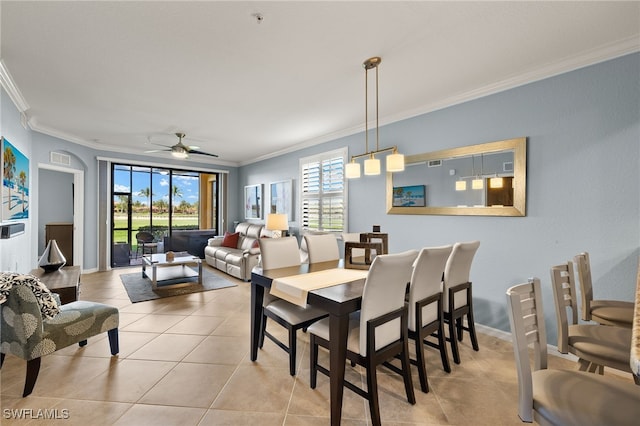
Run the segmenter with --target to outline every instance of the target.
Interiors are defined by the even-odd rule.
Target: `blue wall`
[[[383,231],[390,233],[390,251],[396,251],[477,239],[482,242],[470,274],[474,284],[475,316],[478,323],[504,330],[509,330],[504,293],[508,287],[536,275],[543,282],[545,311],[550,342],[555,340],[555,313],[550,288],[550,266],[569,260],[580,251],[590,251],[596,297],[633,300],[640,242],[640,53],[627,56],[382,127],[380,131],[381,146],[398,145],[399,150],[406,155],[524,136],[528,137],[527,217],[436,216],[386,215],[384,175],[349,181],[349,231],[356,232],[371,229],[372,224],[380,224]],[[240,185],[268,182],[292,177],[299,191],[298,158],[348,145],[350,153],[357,154],[364,151],[363,135],[355,135],[312,148],[242,167],[240,171]]]

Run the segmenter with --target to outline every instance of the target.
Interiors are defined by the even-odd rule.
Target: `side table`
[[[56,271],[45,273],[43,269],[39,268],[31,271],[30,274],[36,276],[39,280],[45,284],[48,289],[55,293],[59,294],[62,304],[73,302],[78,300],[79,293],[81,269],[80,266],[65,266]]]

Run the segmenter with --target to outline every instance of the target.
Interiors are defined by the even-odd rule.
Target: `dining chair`
[[[143,257],[145,253],[154,254],[157,250],[157,244],[154,240],[154,237],[150,232],[142,231],[135,234],[137,244],[136,253],[136,259],[140,251]]]
[[[317,263],[335,260],[339,260],[340,256],[339,249],[336,237],[332,234],[305,234],[303,238],[307,248],[309,263]]]
[[[604,366],[631,373],[630,359],[631,349],[632,330],[627,328],[594,324],[578,324],[578,317],[573,266],[572,261],[551,267],[551,279],[557,318],[558,351],[563,354],[570,353],[578,356],[579,370],[593,372],[597,370],[601,375],[604,371]],[[566,311],[571,310],[571,321]],[[634,379],[638,382],[634,374]]]
[[[366,277],[362,296],[361,310],[350,315],[346,354],[347,359],[365,368],[367,379],[367,390],[345,380],[344,386],[368,400],[373,425],[381,425],[376,367],[399,355],[402,365],[402,373],[407,399],[412,404],[416,403],[411,376],[408,343],[408,309],[405,303],[406,288],[411,276],[412,265],[418,253],[415,249],[401,253],[376,256]],[[319,345],[329,350],[330,330],[330,320],[325,318],[310,325],[308,329],[310,336],[310,384],[312,389],[316,388],[318,371],[329,376],[329,370],[318,364]]]
[[[479,241],[455,243],[445,266],[443,281],[443,300],[444,320],[448,324],[449,332],[448,340],[450,341],[454,362],[459,365],[460,361],[458,342],[463,340],[463,331],[469,332],[473,349],[478,352],[479,348],[475,328],[473,312],[472,285],[470,278],[470,271],[473,259],[480,245]],[[467,321],[467,327],[462,323],[465,316]]]
[[[262,324],[259,347],[263,347],[265,336],[289,354],[290,375],[294,376],[296,371],[297,330],[306,328],[312,323],[328,315],[328,313],[312,306],[302,307],[271,295],[265,292],[263,302],[263,309]],[[263,238],[259,239],[262,269],[276,269],[300,265],[300,255],[297,237],[285,237],[283,238]],[[282,342],[267,330],[267,317],[288,330],[288,345]]]
[[[416,360],[411,359],[412,364],[417,365],[422,392],[428,393],[428,387],[424,349],[425,344],[439,350],[443,368],[448,374],[451,370],[447,352],[444,328],[442,286],[442,276],[447,261],[453,249],[452,245],[447,246],[422,248],[419,253],[414,265],[411,277],[408,296],[408,316],[409,338],[415,342]],[[426,339],[431,336],[437,337],[437,344]]]
[[[547,346],[540,280],[535,278],[529,282],[513,286],[507,290],[507,303],[518,378],[518,415],[522,421],[530,423],[535,420],[538,424],[549,425],[634,425],[640,417],[640,393],[635,385],[617,379],[579,371],[547,369]],[[533,346],[534,364],[531,368],[529,345]]]
[[[633,318],[634,303],[629,301],[607,300],[593,300],[593,291],[590,261],[588,252],[582,252],[574,257],[574,261],[576,265],[581,293],[581,301],[582,319],[585,321],[593,321],[605,325],[612,325],[629,328],[632,328]]]

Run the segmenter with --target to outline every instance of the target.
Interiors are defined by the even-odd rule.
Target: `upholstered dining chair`
[[[556,312],[558,332],[558,351],[565,354],[572,353],[579,358],[579,370],[603,373],[603,368],[608,367],[631,373],[630,358],[631,350],[632,330],[627,328],[594,324],[578,324],[578,316],[573,266],[572,261],[551,267],[551,278]],[[570,321],[566,310],[571,310],[571,319]],[[637,384],[638,379],[632,374]]]
[[[295,376],[296,370],[297,330],[306,328],[315,321],[328,315],[328,313],[312,306],[302,307],[271,295],[265,292],[263,303],[263,309],[262,326],[259,347],[263,347],[265,335],[282,349],[289,354],[290,375]],[[300,253],[297,238],[292,236],[281,238],[261,238],[259,241],[262,269],[276,269],[300,265]],[[288,330],[288,345],[282,342],[267,330],[267,318],[271,319]]]
[[[469,332],[472,346],[476,352],[479,348],[475,328],[473,312],[472,285],[470,278],[470,271],[473,259],[480,245],[479,241],[455,243],[445,266],[443,285],[443,303],[444,317],[449,329],[449,339],[451,346],[453,359],[456,364],[460,364],[460,358],[458,346],[458,341],[463,341],[463,331]],[[462,323],[465,316],[467,320],[467,327]]]
[[[367,275],[362,296],[361,310],[352,314],[349,323],[346,356],[350,361],[366,368],[367,390],[345,380],[344,386],[368,400],[373,425],[381,425],[376,367],[399,355],[402,363],[402,374],[408,401],[414,405],[416,401],[412,383],[408,347],[408,311],[405,301],[406,288],[411,276],[412,265],[416,258],[418,252],[413,250],[402,253],[376,256]],[[317,371],[329,376],[329,370],[318,364],[319,345],[329,350],[329,319],[325,318],[310,325],[308,329],[310,336],[310,388],[315,389],[317,382]]]
[[[507,301],[518,380],[518,415],[523,422],[535,422],[545,425],[627,425],[635,424],[640,416],[640,393],[635,385],[623,381],[585,372],[547,369],[547,346],[540,280],[535,278],[529,282],[513,286],[507,290]],[[529,348],[533,344],[534,366],[532,370]]]
[[[446,263],[454,246],[449,246],[423,248],[419,253],[413,268],[410,282],[408,298],[408,316],[409,338],[415,342],[416,360],[411,360],[418,368],[420,383],[423,392],[428,392],[428,387],[424,349],[425,344],[438,349],[440,353],[443,369],[447,372],[451,372],[446,345],[446,338],[444,332],[444,322],[442,300],[442,277]],[[432,335],[437,338],[437,344],[426,339]]]
[[[27,361],[26,375],[23,398],[32,393],[39,373],[42,357],[78,342],[81,347],[86,345],[88,338],[107,332],[112,356],[119,352],[118,332],[119,312],[116,307],[88,301],[77,301],[61,305],[57,294],[52,294],[36,277],[27,274],[9,273],[1,273],[0,278],[1,299],[6,299],[0,306],[0,368],[4,362],[5,355],[10,354]]]
[[[309,263],[316,263],[335,260],[339,260],[340,256],[339,249],[336,237],[332,234],[305,234],[303,237],[307,247]]]
[[[586,251],[574,256],[574,260],[578,273],[578,277],[581,293],[581,301],[582,319],[585,321],[593,321],[605,325],[612,325],[629,328],[632,328],[633,319],[634,303],[629,301],[607,300],[593,299],[593,292],[591,270],[589,255]]]

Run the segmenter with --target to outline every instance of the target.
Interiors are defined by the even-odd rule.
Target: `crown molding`
[[[24,98],[17,86],[5,64],[1,58],[0,60],[0,84],[8,94],[10,98],[20,113],[23,113],[29,109],[30,107]]]

